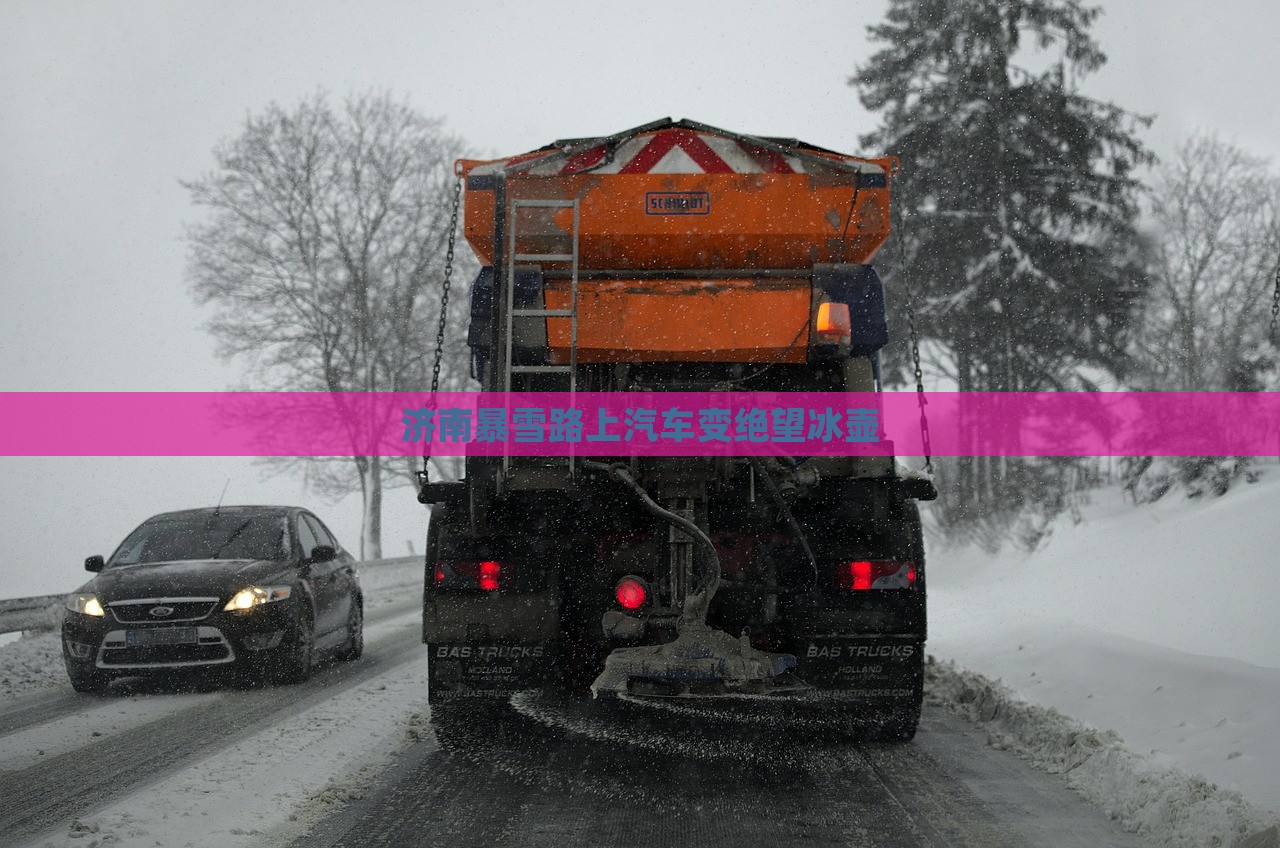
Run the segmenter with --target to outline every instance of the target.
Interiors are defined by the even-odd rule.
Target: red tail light
[[[620,606],[627,610],[636,610],[646,603],[648,591],[645,582],[639,578],[633,577],[623,577],[617,584],[615,588],[615,597]]]
[[[498,590],[502,587],[505,575],[502,563],[498,561],[467,561],[448,560],[437,563],[434,576],[436,587],[448,589],[478,589],[486,592]]]
[[[914,588],[917,580],[917,571],[914,561],[853,561],[840,564],[837,569],[837,584],[839,588],[854,591],[877,589],[891,589]]]

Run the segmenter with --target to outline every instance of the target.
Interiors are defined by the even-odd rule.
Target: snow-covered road
[[[1013,692],[964,669],[932,663],[925,719],[915,743],[898,749],[809,736],[796,745],[785,733],[736,734],[730,729],[643,723],[642,730],[585,706],[517,700],[501,720],[507,730],[460,753],[441,750],[429,728],[420,624],[421,563],[409,560],[361,568],[368,611],[364,660],[325,666],[304,686],[175,692],[134,684],[101,699],[77,695],[65,684],[53,634],[0,647],[0,844],[80,847],[422,844],[465,845],[662,844],[693,840],[700,844],[1017,845],[1224,845],[1269,823],[1266,812],[1166,765],[1182,765],[1145,746],[1127,748],[1103,721],[1124,724],[1123,706],[1147,707],[1135,693],[1158,686],[1156,672],[1180,675],[1182,664],[1162,670],[1149,645],[1116,659],[1126,643],[1046,626],[1017,636],[1024,621],[1000,606],[1000,591],[965,595],[966,579],[940,579],[933,650],[997,677],[1038,679]],[[1271,669],[1217,678],[1236,666],[1205,661],[1203,678],[1187,678],[1186,686],[1215,688],[1202,704],[1245,711],[1251,693],[1271,690]],[[1033,703],[1113,705],[1088,716],[1096,731]],[[1073,666],[1053,653],[1066,643],[1096,659]],[[1176,714],[1156,711],[1148,724],[1166,739]],[[1201,750],[1231,743],[1187,730]],[[1132,655],[1150,659],[1123,679]],[[1000,628],[997,651],[980,648]],[[934,574],[947,569],[935,552]],[[1260,761],[1262,782],[1272,765]]]
[[[515,713],[501,717],[505,735],[479,730],[461,752],[447,753],[429,742],[408,747],[364,794],[294,842],[296,848],[417,845],[453,848],[603,846],[780,846],[837,845],[900,848],[979,846],[1081,848],[1125,848],[1142,844],[1072,793],[1058,779],[986,744],[985,735],[946,711],[928,708],[916,743],[906,746],[855,744],[800,728],[748,732],[724,718],[671,721],[668,713],[647,723],[644,716],[597,703],[517,700]]]
[[[354,779],[404,745],[406,729],[425,698],[420,641],[421,561],[405,560],[361,567],[367,608],[365,657],[358,663],[321,666],[305,686],[265,688],[203,685],[196,691],[176,691],[160,686],[123,682],[106,698],[87,697],[71,692],[63,674],[14,674],[25,694],[10,694],[0,713],[0,844],[75,845],[255,845],[265,838],[264,830],[278,825],[294,833],[305,826],[309,806],[319,811],[342,797],[342,782]],[[31,657],[46,654],[42,636],[9,646],[27,668]]]

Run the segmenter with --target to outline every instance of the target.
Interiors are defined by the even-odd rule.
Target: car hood
[[[102,603],[138,598],[183,597],[227,597],[251,584],[291,584],[292,577],[286,564],[276,561],[216,560],[194,560],[117,566],[106,569],[87,584],[84,590],[94,592]]]

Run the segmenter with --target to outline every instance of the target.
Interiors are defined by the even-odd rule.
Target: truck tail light
[[[645,581],[638,577],[628,576],[619,580],[615,588],[615,597],[619,605],[626,610],[637,610],[647,602],[648,590]]]
[[[824,302],[819,305],[815,322],[815,333],[819,342],[842,344],[849,344],[851,337],[851,319],[849,306],[845,303],[831,302]]]
[[[837,569],[837,584],[840,589],[855,591],[878,589],[894,589],[915,588],[917,581],[917,569],[915,563],[911,561],[861,560],[841,563]]]
[[[488,592],[500,589],[509,573],[501,562],[493,560],[476,561],[466,560],[447,560],[437,563],[434,576],[435,588],[448,589],[468,589]]]

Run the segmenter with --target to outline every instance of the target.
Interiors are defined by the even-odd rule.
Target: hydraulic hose
[[[711,601],[720,585],[720,563],[714,544],[708,535],[693,522],[660,506],[630,474],[626,468],[620,465],[612,465],[592,460],[583,459],[579,462],[584,468],[608,474],[623,482],[637,494],[648,511],[664,521],[676,526],[702,545],[708,554],[711,568],[704,585],[697,591],[689,594],[685,599],[681,617],[677,624],[678,630],[686,623],[705,624]]]
[[[775,504],[786,520],[797,542],[799,543],[810,563],[813,576],[813,588],[817,592],[819,581],[819,572],[816,558],[801,528],[791,512],[775,482],[757,457],[751,456],[749,460],[755,473],[761,477]]]

